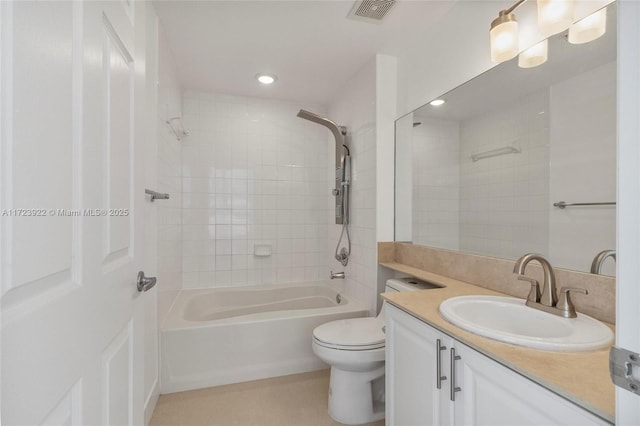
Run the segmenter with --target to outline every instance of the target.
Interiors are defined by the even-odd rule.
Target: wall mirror
[[[440,97],[446,102],[439,106],[426,105],[396,120],[396,173],[395,240],[434,247],[513,260],[528,252],[537,252],[546,256],[553,266],[588,272],[595,254],[606,249],[615,249],[616,151],[616,3],[607,6],[607,31],[604,36],[585,44],[570,44],[564,32],[549,39],[549,61],[535,68],[519,68],[517,59],[499,65]],[[602,274],[615,275],[615,265],[611,258],[603,264]],[[611,203],[555,207],[559,202],[570,204]]]

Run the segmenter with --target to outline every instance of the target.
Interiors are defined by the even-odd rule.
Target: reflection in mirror
[[[566,32],[549,39],[549,61],[539,67],[528,69],[517,68],[517,60],[503,63],[441,97],[446,103],[436,107],[428,104],[396,121],[396,220],[395,239],[428,246],[509,259],[515,259],[527,252],[537,252],[546,256],[554,266],[589,272],[594,257],[602,250],[615,248],[615,205],[553,207],[554,202],[589,203],[616,202],[616,58],[615,3],[608,7],[607,34],[591,43],[576,45],[567,42]],[[601,274],[614,275],[616,267],[612,258],[602,265]]]

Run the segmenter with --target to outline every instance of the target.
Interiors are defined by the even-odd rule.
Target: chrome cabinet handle
[[[461,388],[456,386],[456,376],[455,361],[461,359],[461,356],[455,354],[455,348],[451,348],[450,357],[451,384],[450,389],[450,400],[455,402],[455,393],[461,391]]]
[[[437,377],[436,384],[437,389],[441,389],[442,381],[447,379],[447,376],[442,375],[441,370],[441,351],[446,350],[448,347],[441,345],[441,339],[437,339],[436,342],[437,347],[436,362],[436,373]]]
[[[156,282],[156,277],[145,277],[144,273],[143,271],[139,271],[137,278],[137,290],[140,292],[145,292],[155,286]]]

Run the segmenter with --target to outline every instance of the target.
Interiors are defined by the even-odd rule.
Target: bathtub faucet
[[[332,270],[331,273],[330,278],[333,279],[344,279],[345,277],[345,273],[343,272],[338,272],[334,273]]]

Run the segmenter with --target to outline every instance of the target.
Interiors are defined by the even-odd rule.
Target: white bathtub
[[[254,287],[186,290],[180,292],[162,327],[161,344],[161,392],[168,393],[310,371],[328,367],[313,354],[311,347],[312,332],[315,327],[327,322],[339,319],[365,316],[369,313],[362,307],[354,304],[332,287],[331,282],[305,283]]]

